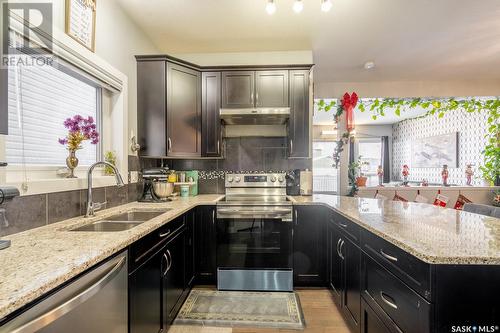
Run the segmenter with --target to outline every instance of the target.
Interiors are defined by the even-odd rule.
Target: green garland
[[[358,109],[362,112],[368,111],[372,113],[372,119],[375,120],[386,115],[387,109],[393,109],[396,115],[400,116],[402,112],[406,112],[419,107],[427,111],[425,114],[413,118],[424,118],[429,116],[436,115],[441,119],[448,111],[464,110],[469,113],[482,112],[488,112],[487,124],[488,124],[486,139],[487,144],[483,152],[484,158],[484,162],[480,169],[485,179],[491,182],[498,184],[500,177],[500,99],[488,99],[488,100],[472,98],[459,99],[453,98],[440,99],[436,98],[377,98],[371,99],[358,100]],[[336,106],[335,100],[328,103],[321,99],[317,104],[318,110],[328,112]],[[343,112],[340,105],[335,115],[336,122]]]

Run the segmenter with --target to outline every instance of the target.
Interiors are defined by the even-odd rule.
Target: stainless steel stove
[[[223,290],[254,290],[291,291],[293,287],[292,254],[293,242],[293,224],[292,203],[287,200],[285,173],[271,173],[269,174],[227,174],[225,180],[226,197],[217,203],[217,247],[218,289]]]

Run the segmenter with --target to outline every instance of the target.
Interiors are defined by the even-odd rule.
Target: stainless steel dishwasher
[[[128,328],[127,291],[128,275],[127,252],[123,252],[88,272],[58,291],[47,297],[0,328],[0,333],[25,333],[32,332],[51,333],[68,332],[77,333],[81,332],[106,333],[126,333]]]

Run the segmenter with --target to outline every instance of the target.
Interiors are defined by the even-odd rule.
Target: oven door
[[[279,209],[272,213],[254,210],[255,214],[251,214],[248,209],[234,207],[226,208],[218,208],[217,231],[217,265],[219,269],[292,269],[292,232],[293,224],[291,220],[291,210]],[[231,216],[227,210],[234,210],[239,211]]]

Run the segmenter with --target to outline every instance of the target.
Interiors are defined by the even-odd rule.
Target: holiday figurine
[[[381,165],[379,165],[377,169],[377,173],[379,186],[383,186],[383,179],[384,171]]]
[[[449,186],[447,182],[449,174],[448,170],[448,166],[447,165],[443,165],[443,168],[441,172],[443,186]]]
[[[408,186],[408,177],[410,173],[409,172],[409,168],[407,164],[403,165],[402,176],[403,174],[403,184],[404,186]]]
[[[472,166],[471,164],[467,164],[466,171],[465,169],[466,180],[467,178],[466,183],[469,186],[473,185],[472,184],[472,177],[474,174],[474,170],[473,172]]]

